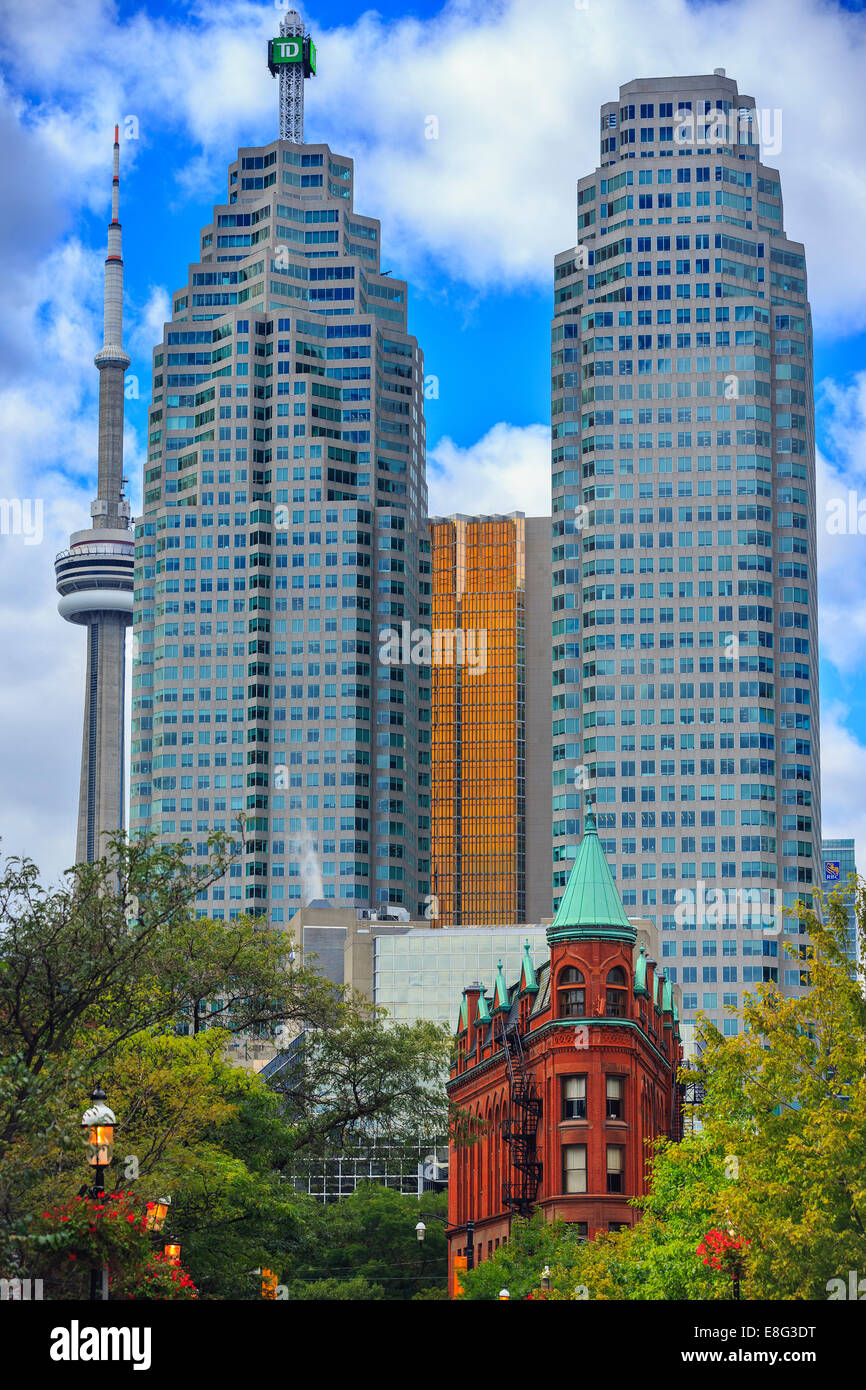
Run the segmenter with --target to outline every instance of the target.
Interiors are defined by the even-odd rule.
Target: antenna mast
[[[316,73],[316,50],[297,11],[288,9],[280,22],[280,37],[269,41],[268,52],[268,64],[271,74],[279,78],[279,138],[301,145],[304,141],[304,81]]]

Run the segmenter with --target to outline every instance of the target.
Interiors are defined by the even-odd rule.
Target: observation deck
[[[102,530],[74,534],[69,548],[58,553],[55,560],[56,586],[59,594],[58,611],[68,621],[86,626],[101,612],[127,614],[127,626],[132,622],[134,578],[134,544],[131,532]]]

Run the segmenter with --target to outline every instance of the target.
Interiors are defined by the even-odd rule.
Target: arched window
[[[625,972],[621,967],[614,967],[607,975],[606,1002],[605,1017],[626,1017],[627,979]]]
[[[558,999],[558,1017],[586,1017],[586,993],[584,976],[578,968],[571,966],[564,969],[559,976],[557,989]]]

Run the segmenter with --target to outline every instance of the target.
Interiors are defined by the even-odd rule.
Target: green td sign
[[[271,72],[275,73],[282,67],[295,64],[302,65],[305,78],[316,74],[316,53],[315,46],[309,37],[295,36],[274,38],[268,42],[268,65]]]
[[[303,39],[299,37],[273,39],[273,60],[275,64],[298,63],[303,60]]]

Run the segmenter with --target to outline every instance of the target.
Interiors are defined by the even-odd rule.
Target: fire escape
[[[705,1099],[705,1087],[701,1082],[688,1078],[675,1083],[673,1094],[674,1108],[672,1137],[679,1142],[686,1134],[695,1133],[698,1127],[694,1107],[701,1105]],[[691,1068],[685,1067],[682,1071],[687,1071]]]
[[[509,1083],[509,1114],[503,1125],[503,1136],[508,1147],[510,1162],[510,1176],[503,1181],[503,1204],[525,1218],[532,1214],[542,1176],[542,1164],[537,1155],[537,1131],[542,1115],[542,1102],[528,1069],[520,1031],[516,1022],[508,1028],[502,1018],[502,1033]]]

